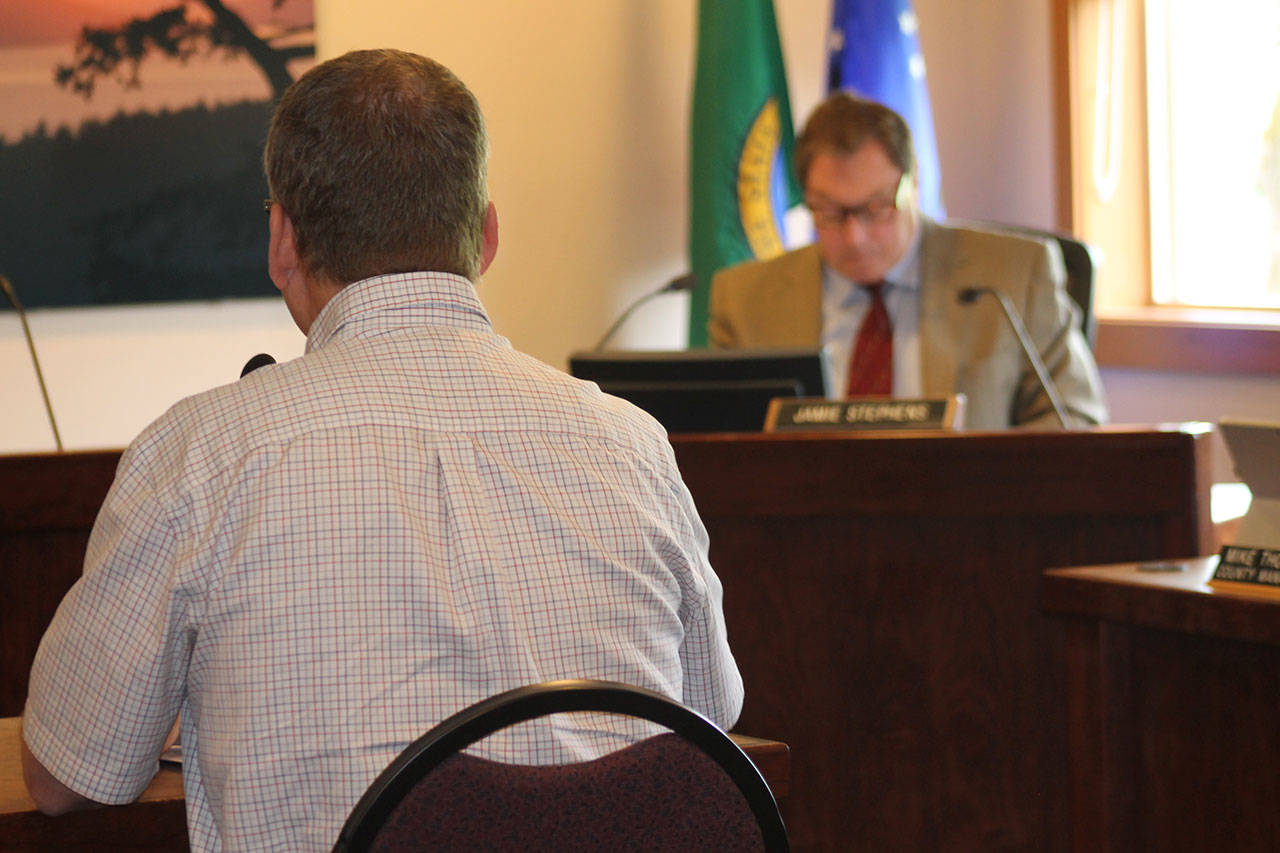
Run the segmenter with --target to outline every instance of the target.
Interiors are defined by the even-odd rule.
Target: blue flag
[[[911,129],[916,156],[921,210],[937,220],[946,217],[941,197],[940,172],[930,103],[926,83],[924,62],[920,51],[916,19],[910,0],[833,0],[833,22],[830,36],[829,91],[847,89],[892,108],[904,118]]]

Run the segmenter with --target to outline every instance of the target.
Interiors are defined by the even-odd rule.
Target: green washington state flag
[[[708,306],[711,277],[717,270],[745,260],[770,258],[784,251],[783,214],[801,198],[792,167],[794,134],[784,69],[772,0],[700,0],[691,128],[689,265],[698,282],[691,299],[689,347],[706,347]]]

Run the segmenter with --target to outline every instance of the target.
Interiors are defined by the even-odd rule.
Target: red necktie
[[[889,318],[883,298],[883,282],[864,285],[871,298],[871,303],[864,317],[857,336],[850,361],[847,393],[849,397],[870,395],[889,396],[892,392],[892,333]]]

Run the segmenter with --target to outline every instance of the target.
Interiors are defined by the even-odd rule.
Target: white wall
[[[1052,110],[1052,76],[1050,0],[915,0],[922,46],[926,60],[947,212],[950,217],[1010,222],[1039,227],[1054,227],[1057,203],[1054,158],[1055,117]]]
[[[492,142],[491,193],[501,216],[501,245],[497,261],[481,284],[481,295],[499,330],[519,348],[560,367],[571,350],[591,345],[627,303],[686,269],[686,162],[696,3],[690,0],[507,0],[482,4],[460,0],[316,0],[322,59],[356,47],[394,46],[429,54],[453,68],[477,94],[488,118]],[[952,216],[1052,225],[1056,206],[1053,166],[1049,0],[915,0],[928,65],[948,210]],[[31,320],[65,442],[70,447],[120,446],[179,397],[234,379],[245,359],[262,350],[282,359],[301,354],[302,340],[278,300],[35,312]],[[53,446],[16,318],[0,312],[0,452],[47,450]],[[828,0],[775,0],[796,121],[801,121],[823,93]],[[1159,382],[1107,373],[1116,417],[1180,419],[1192,410],[1176,376]],[[680,346],[686,332],[683,299],[667,296],[640,310],[615,341],[634,347]],[[1211,395],[1195,408],[1210,418],[1217,409]]]

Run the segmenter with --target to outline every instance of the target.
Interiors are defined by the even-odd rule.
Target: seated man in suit
[[[708,328],[715,347],[767,347],[826,346],[830,352],[835,393],[939,397],[959,393],[966,394],[965,426],[981,429],[1028,425],[1055,427],[1059,422],[997,301],[988,296],[963,305],[958,295],[968,287],[991,287],[1005,294],[1019,311],[1075,425],[1102,423],[1107,413],[1097,369],[1079,326],[1079,311],[1065,291],[1065,273],[1057,244],[986,230],[942,224],[923,216],[917,205],[914,154],[909,129],[901,117],[879,104],[839,91],[816,108],[796,142],[796,168],[815,227],[817,243],[764,262],[749,262],[720,272],[713,280]]]
[[[304,356],[182,401],[145,430],[124,454],[91,536],[83,576],[63,601],[35,656],[23,722],[23,773],[37,806],[54,813],[90,804],[129,802],[151,781],[166,734],[180,712],[189,834],[192,849],[329,851],[360,794],[406,745],[451,714],[498,692],[545,680],[588,677],[632,683],[672,696],[729,729],[743,705],[742,681],[726,641],[721,585],[707,561],[707,537],[662,428],[645,412],[518,352],[494,331],[474,287],[497,250],[497,219],[486,189],[487,135],[476,98],[447,68],[416,54],[377,49],[350,53],[311,68],[280,99],[268,136],[265,160],[270,191],[269,272],[308,343]],[[618,717],[540,719],[496,734],[477,749],[488,758],[536,764],[592,759],[641,735]]]

